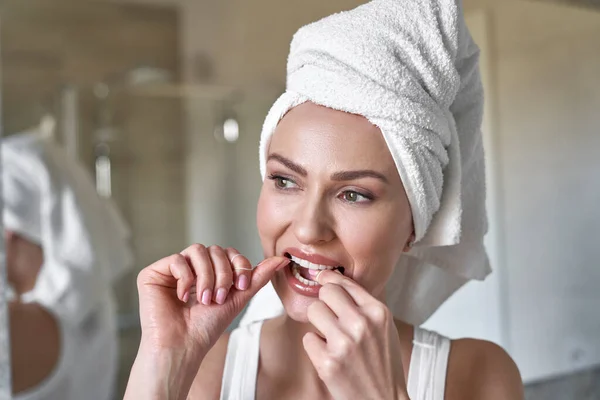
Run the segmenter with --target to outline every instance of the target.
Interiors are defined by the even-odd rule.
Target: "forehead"
[[[372,124],[364,117],[343,112],[316,105],[312,103],[304,103],[290,110],[280,122],[275,131],[269,147],[269,153],[277,153],[289,158],[310,170],[312,166],[316,167],[324,164],[339,169],[357,169],[368,168],[391,173],[396,171],[394,163],[383,136],[377,127]]]

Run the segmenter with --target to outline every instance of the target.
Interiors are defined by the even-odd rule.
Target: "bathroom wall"
[[[499,200],[504,217],[502,229],[504,261],[507,269],[505,299],[508,311],[509,349],[521,368],[525,379],[535,380],[600,365],[600,293],[597,288],[600,281],[600,250],[596,240],[600,219],[597,207],[600,202],[599,114],[600,102],[600,12],[532,2],[522,4],[504,3],[494,11],[492,22],[496,39],[495,57],[497,145],[493,150],[499,155],[501,196]]]

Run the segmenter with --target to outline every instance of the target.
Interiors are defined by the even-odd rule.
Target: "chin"
[[[292,320],[302,323],[308,323],[307,311],[309,306],[319,298],[313,295],[308,296],[299,293],[291,287],[288,281],[288,277],[285,270],[277,273],[272,281],[275,290],[282,303],[286,313]]]

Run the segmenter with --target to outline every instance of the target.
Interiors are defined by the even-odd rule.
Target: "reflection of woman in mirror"
[[[478,69],[478,51],[465,26],[460,7],[454,0],[376,0],[349,12],[334,15],[300,29],[292,41],[287,72],[287,90],[271,109],[263,128],[260,150],[261,170],[264,180],[258,205],[257,225],[266,259],[251,272],[248,260],[234,249],[196,245],[147,267],[138,277],[142,339],[125,398],[255,399],[508,399],[524,398],[519,373],[511,358],[495,344],[468,339],[454,341],[417,327],[457,288],[470,279],[481,279],[490,272],[482,242],[486,227],[481,123],[483,94]],[[271,281],[285,312],[270,319],[271,301],[250,303],[248,323],[229,334],[223,333],[232,320],[266,282]]]
[[[111,204],[97,195],[92,181],[81,166],[69,159],[66,153],[49,138],[38,133],[22,133],[2,140],[3,211],[7,274],[14,297],[9,303],[12,378],[14,398],[20,400],[50,400],[111,399],[117,369],[117,344],[116,317],[110,282],[131,266],[131,254],[126,245],[127,232],[118,214]]]

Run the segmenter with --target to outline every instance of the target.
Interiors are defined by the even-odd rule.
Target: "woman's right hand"
[[[126,398],[136,398],[143,393],[145,398],[155,397],[154,393],[158,390],[157,399],[171,391],[167,387],[177,386],[179,391],[187,392],[185,387],[190,384],[204,356],[254,295],[269,281],[276,271],[289,263],[289,259],[282,257],[273,257],[266,259],[253,269],[248,259],[232,248],[224,249],[218,246],[206,247],[197,243],[181,252],[160,260],[141,271],[137,280],[139,296],[142,337],[140,346],[127,389]],[[161,378],[164,382],[156,388],[143,387],[145,383]]]
[[[160,260],[141,271],[137,280],[139,296],[142,338],[146,343],[161,349],[193,349],[205,354],[209,350],[257,291],[267,283],[278,268],[286,265],[290,261],[284,257],[275,257],[262,261],[254,271],[248,259],[232,248],[224,249],[218,246],[206,247],[196,243],[180,253]]]

